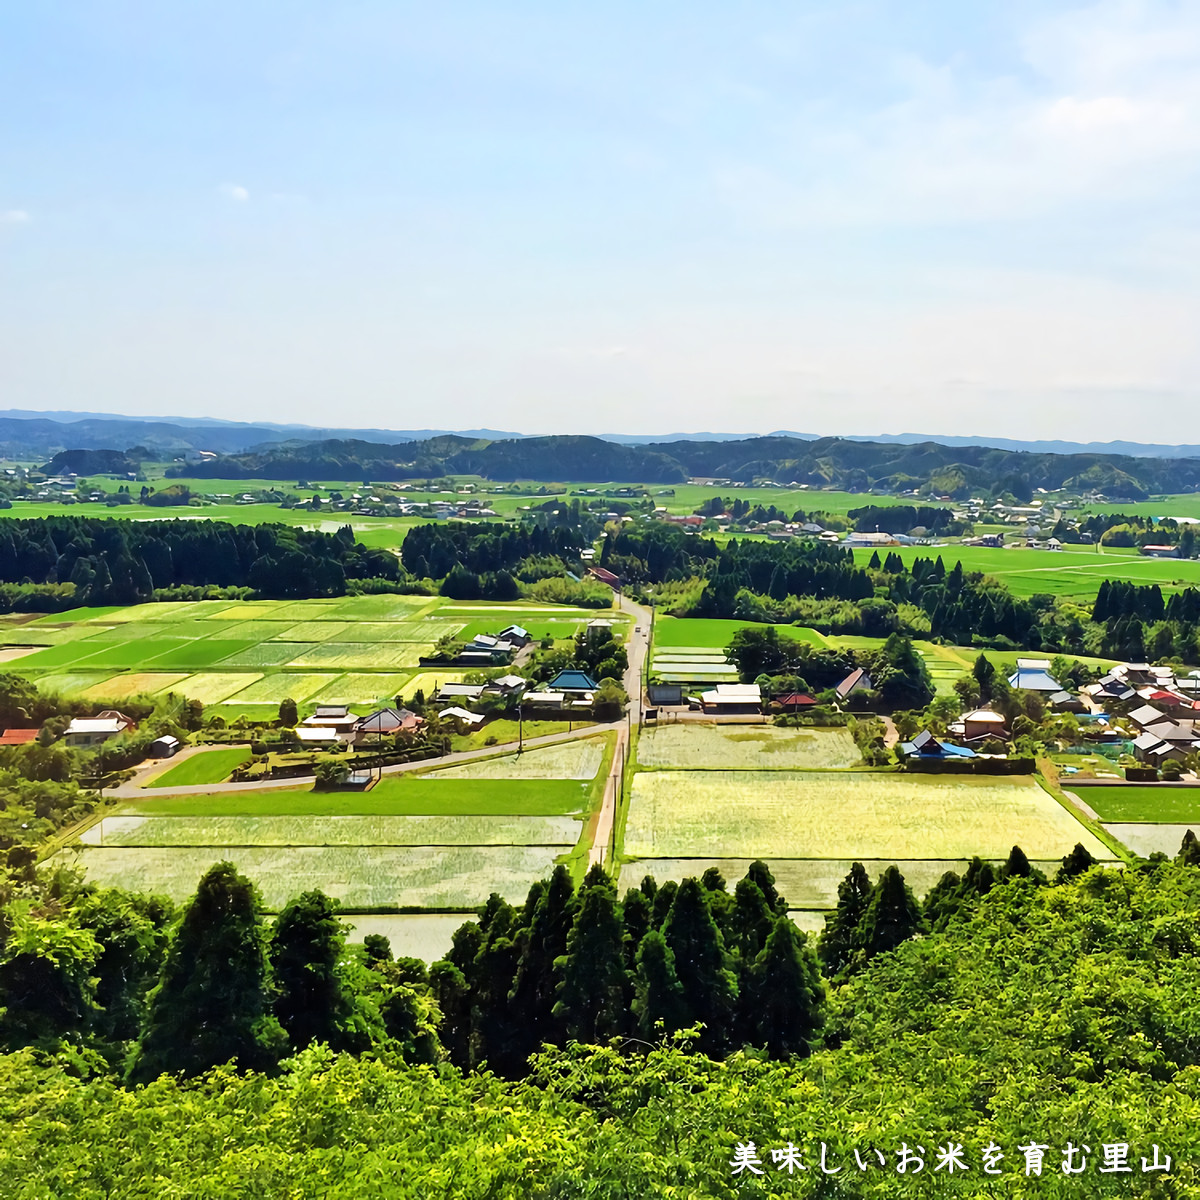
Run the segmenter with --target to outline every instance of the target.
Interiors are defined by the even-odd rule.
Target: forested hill
[[[554,436],[490,441],[449,435],[394,446],[353,440],[283,443],[180,468],[177,473],[222,478],[317,478],[399,480],[449,474],[476,474],[495,480],[536,479],[575,482],[634,480],[650,483],[677,483],[696,476],[750,482],[760,479],[851,488],[876,487],[894,491],[927,485],[954,496],[978,491],[1011,491],[1018,496],[1038,487],[1096,489],[1116,498],[1138,499],[1150,494],[1200,489],[1200,458],[1157,459],[1095,453],[1035,454],[977,446],[950,447],[933,442],[906,445],[828,438],[812,441],[788,437],[765,437],[734,441],[673,441],[632,447],[586,436]]]

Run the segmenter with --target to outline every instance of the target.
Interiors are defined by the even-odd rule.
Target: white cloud
[[[24,210],[15,209],[13,210],[0,211],[0,223],[8,224],[28,223],[31,219],[30,214]]]
[[[223,195],[236,202],[241,203],[248,201],[249,197],[249,191],[243,186],[230,183],[226,183],[221,186],[220,190]]]

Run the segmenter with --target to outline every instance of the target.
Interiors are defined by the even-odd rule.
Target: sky
[[[800,432],[857,435],[909,433],[1200,443],[1200,1],[878,3],[866,0],[520,2],[237,0],[11,0],[0,28],[0,406],[409,429],[486,427],[536,433]]]

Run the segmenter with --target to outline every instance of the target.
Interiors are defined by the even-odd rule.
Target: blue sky
[[[0,407],[197,415],[400,428],[485,426],[534,432],[799,431],[860,434],[903,432],[1200,442],[1200,3],[802,3],[470,3],[49,0],[5,6],[0,46]]]

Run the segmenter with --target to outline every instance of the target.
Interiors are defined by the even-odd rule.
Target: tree
[[[268,971],[256,889],[228,861],[215,864],[201,879],[196,893],[185,909],[158,982],[149,997],[147,1023],[129,1074],[132,1082],[145,1083],[163,1073],[195,1075],[232,1060],[244,1070],[267,1070],[285,1050],[288,1038],[270,1010]]]
[[[892,865],[884,871],[874,889],[861,923],[859,937],[863,961],[868,962],[878,955],[892,950],[911,937],[926,930],[920,907],[897,867]]]
[[[526,1057],[543,1045],[557,1040],[557,1028],[553,1015],[557,982],[554,963],[565,954],[577,907],[573,880],[567,866],[557,865],[531,914],[526,912],[528,927],[521,945],[521,954],[513,986],[512,1001],[515,1010],[521,1015]]]
[[[361,1051],[371,1044],[371,1029],[364,1013],[359,1010],[349,976],[349,967],[345,959],[345,928],[337,916],[338,903],[318,890],[306,892],[287,905],[276,920],[269,951],[277,994],[273,1011],[296,1049],[301,1049],[316,1041],[327,1043],[331,1049]]]
[[[1062,859],[1062,864],[1055,880],[1060,883],[1078,876],[1084,873],[1095,865],[1095,859],[1087,849],[1081,843],[1077,843],[1072,851]]]
[[[834,913],[825,918],[825,927],[818,941],[817,953],[826,975],[833,979],[849,965],[860,945],[860,927],[872,895],[872,885],[862,862],[854,862],[849,873],[838,886],[838,902]]]
[[[873,680],[876,689],[889,707],[923,708],[933,698],[935,691],[925,660],[916,650],[910,638],[898,632],[889,636],[877,656]]]
[[[280,726],[288,729],[293,728],[298,722],[298,709],[297,702],[292,697],[286,697],[279,703],[278,718]]]
[[[704,890],[695,878],[687,878],[679,885],[662,931],[666,942],[674,956],[676,968],[690,1011],[689,1024],[699,1020],[705,1025],[700,1044],[707,1053],[719,1053],[729,1044],[737,999],[737,983],[728,963],[722,936],[712,916]]]
[[[631,1007],[639,1035],[648,1040],[655,1038],[660,1021],[665,1033],[669,1034],[685,1027],[688,1022],[689,1008],[675,967],[675,957],[661,932],[656,930],[646,934],[637,952],[634,997]]]
[[[1001,879],[1006,880],[1017,878],[1027,878],[1045,884],[1045,876],[1031,864],[1020,846],[1014,845],[1007,860],[1001,870]]]
[[[470,988],[463,973],[452,961],[440,960],[430,966],[430,991],[440,1016],[438,1033],[450,1062],[461,1070],[467,1070],[470,1064],[471,1011]]]
[[[1175,861],[1192,866],[1200,866],[1200,841],[1192,830],[1188,828],[1182,840],[1180,850]]]
[[[786,915],[778,915],[765,946],[755,961],[751,978],[755,1001],[756,1021],[754,1042],[766,1048],[772,1058],[784,1058],[810,1054],[824,1021],[824,988],[816,958],[804,935]]]
[[[775,886],[775,879],[767,864],[761,860],[755,860],[747,870],[746,878],[757,885],[768,905],[773,913],[785,912],[787,908],[786,901],[779,894]]]
[[[978,703],[988,703],[992,697],[992,686],[997,674],[996,668],[984,654],[980,653],[977,657],[973,668],[972,675],[978,687]]]
[[[591,1043],[624,1033],[627,1005],[623,945],[623,930],[617,908],[615,890],[606,876],[595,877],[594,868],[585,880],[566,952],[555,964],[560,981],[553,1013],[571,1039]]]

